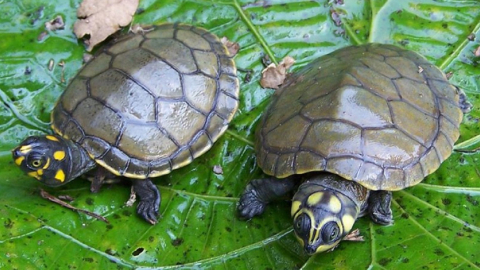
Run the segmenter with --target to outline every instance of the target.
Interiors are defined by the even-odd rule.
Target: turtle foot
[[[139,215],[148,222],[152,224],[152,225],[157,223],[157,218],[159,210],[161,197],[159,192],[157,188],[149,178],[144,180],[134,180],[133,188],[135,192],[140,199],[137,208],[137,214]]]
[[[369,210],[370,216],[374,222],[383,225],[388,225],[393,223],[393,218],[391,209],[391,205],[392,193],[389,191],[385,191],[379,190],[381,191],[371,191],[369,199]]]
[[[260,199],[257,191],[253,185],[250,182],[245,189],[241,197],[237,208],[239,216],[244,219],[250,219],[257,215],[261,215],[264,211],[267,204]]]

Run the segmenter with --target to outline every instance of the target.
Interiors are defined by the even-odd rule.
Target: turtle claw
[[[246,188],[240,199],[237,209],[240,217],[248,220],[254,217],[254,216],[261,215],[264,211],[267,204],[265,202],[261,201],[257,194],[256,190],[250,182]]]
[[[157,218],[159,210],[161,197],[159,192],[157,188],[149,178],[144,180],[134,180],[133,189],[140,199],[137,208],[137,214],[139,215],[148,222],[152,224],[156,224],[158,222]]]

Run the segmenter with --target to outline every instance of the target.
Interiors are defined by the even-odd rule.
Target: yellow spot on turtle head
[[[65,174],[63,170],[59,169],[56,173],[54,178],[59,181],[62,182],[66,181],[65,180]]]
[[[291,211],[291,216],[293,217],[297,212],[301,206],[302,203],[299,201],[294,201],[292,202]]]
[[[342,207],[341,201],[335,196],[330,196],[329,202],[328,203],[328,207],[332,213],[339,213],[341,211]]]
[[[43,175],[43,169],[39,169],[38,171],[37,169],[37,173],[39,176]]]
[[[24,145],[20,147],[19,150],[22,154],[26,154],[32,150],[32,146],[30,145]]]
[[[27,175],[28,175],[37,179],[37,180],[41,180],[41,179],[37,172],[35,171],[31,171],[33,172],[28,172]]]
[[[15,162],[19,167],[25,159],[25,157],[23,156],[18,157],[16,160],[15,158]]]
[[[348,214],[345,214],[342,218],[343,227],[344,231],[348,233],[352,228],[355,222],[355,218],[352,216]]]
[[[58,151],[54,152],[53,156],[55,160],[63,160],[65,157],[65,152],[63,151]]]
[[[321,200],[324,194],[324,192],[315,192],[309,196],[307,200],[307,204],[310,206],[314,206],[318,204]]]
[[[54,137],[56,136],[51,135],[47,135],[46,138],[49,140],[53,141],[57,141],[58,142],[59,141],[58,138]]]

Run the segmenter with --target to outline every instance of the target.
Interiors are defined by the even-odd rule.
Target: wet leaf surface
[[[343,242],[335,251],[310,257],[305,255],[293,235],[287,201],[270,206],[262,217],[246,222],[235,217],[235,206],[246,182],[263,175],[256,165],[253,148],[254,128],[273,91],[261,89],[259,81],[263,67],[262,59],[266,54],[275,64],[288,55],[296,59],[294,70],[331,51],[352,44],[379,42],[396,44],[421,53],[446,72],[452,72],[451,80],[465,91],[475,108],[465,117],[459,142],[467,142],[479,134],[480,103],[479,99],[480,79],[479,59],[474,54],[480,43],[480,6],[477,1],[435,1],[431,0],[405,1],[386,0],[358,1],[193,1],[142,0],[133,23],[154,24],[165,22],[183,22],[203,27],[240,45],[240,52],[234,57],[240,71],[241,85],[241,105],[230,128],[211,150],[189,165],[155,181],[162,193],[161,221],[152,227],[136,216],[134,208],[125,206],[130,193],[129,183],[104,186],[98,194],[89,193],[90,182],[80,179],[60,189],[44,188],[54,196],[67,195],[75,199],[70,204],[106,217],[110,224],[46,201],[38,195],[41,185],[20,172],[11,159],[10,150],[28,135],[49,133],[49,114],[59,96],[81,66],[84,48],[74,36],[72,30],[79,1],[26,1],[14,0],[1,2],[0,31],[0,235],[0,268],[77,269],[171,269],[176,267],[219,269],[402,269],[410,268],[443,269],[480,269],[480,188],[479,153],[454,153],[439,169],[418,186],[394,193],[393,209],[395,225],[381,227],[364,218],[355,223],[364,237],[365,242]],[[58,15],[64,18],[66,28],[50,32],[41,40],[36,39],[44,30],[44,23]],[[213,172],[216,165],[222,168],[222,174]],[[48,64],[53,60],[54,64],[51,71]],[[63,69],[57,64],[64,61]]]

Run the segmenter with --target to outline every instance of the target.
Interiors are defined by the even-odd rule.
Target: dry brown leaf
[[[264,88],[271,88],[278,89],[279,87],[284,81],[286,77],[287,71],[296,61],[290,56],[286,56],[277,66],[273,63],[266,67],[262,72],[262,78],[260,81],[261,86]]]
[[[65,25],[63,19],[59,14],[56,18],[50,21],[45,23],[45,28],[50,31],[54,31],[64,29]]]
[[[227,37],[222,37],[221,40],[222,44],[226,46],[229,52],[229,55],[233,57],[234,56],[237,54],[240,48],[240,46],[238,43],[230,41]]]
[[[478,47],[477,48],[474,52],[474,56],[477,57],[479,57],[480,55],[480,46]]]
[[[139,3],[139,0],[104,0],[100,1],[96,0],[84,0],[81,4],[77,11],[77,17],[79,18],[74,25],[74,32],[79,39],[86,35],[90,36],[89,40],[85,41],[88,46],[87,51],[91,51],[93,47],[104,40],[110,35],[114,33],[122,27],[127,25],[130,23]]]

